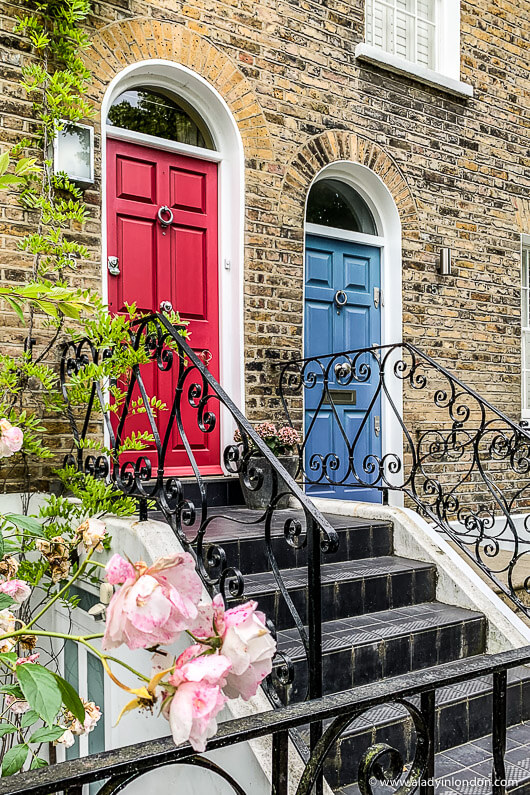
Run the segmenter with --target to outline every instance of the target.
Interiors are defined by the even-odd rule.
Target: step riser
[[[342,580],[338,582],[327,583],[322,586],[322,612],[324,620],[328,621],[433,601],[435,597],[436,585],[435,568],[406,571],[378,576],[369,576],[352,580]],[[292,616],[280,591],[273,593],[251,594],[251,598],[256,599],[260,608],[274,623],[277,630],[289,629],[295,626]],[[289,589],[290,596],[303,622],[307,622],[308,589],[300,587],[295,589]],[[233,600],[232,604],[236,604],[238,600]]]
[[[485,619],[472,619],[455,625],[451,624],[404,636],[385,639],[381,641],[323,653],[323,666],[324,694],[334,693],[397,675],[485,652]],[[294,703],[304,699],[307,691],[307,664],[305,660],[294,661],[294,681],[281,691],[281,698],[284,703]]]
[[[406,718],[375,728],[368,728],[340,739],[333,747],[325,763],[325,777],[332,788],[356,783],[360,758],[373,743],[386,743],[397,749],[401,753],[404,760],[411,760],[415,745],[415,734],[412,721]],[[485,693],[473,698],[467,698],[455,704],[442,705],[436,709],[436,752],[449,750],[470,741],[478,739],[491,732],[492,712],[492,693]],[[508,685],[507,694],[507,725],[512,726],[530,718],[530,679]]]
[[[336,552],[322,555],[322,564],[384,556],[393,554],[393,538],[391,525],[375,525],[345,530],[338,530],[339,546]],[[238,568],[245,574],[254,574],[271,570],[264,538],[259,537],[236,540],[219,541],[225,552],[228,565]],[[283,536],[275,536],[272,540],[271,546],[279,569],[295,568],[307,566],[307,548],[293,549]],[[237,534],[237,524],[233,528]]]

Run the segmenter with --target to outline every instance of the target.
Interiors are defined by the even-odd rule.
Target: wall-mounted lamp
[[[54,173],[66,172],[71,181],[85,187],[94,183],[94,129],[90,126],[76,123],[64,122],[64,128],[57,132],[54,141]]]
[[[439,274],[445,276],[451,274],[451,249],[446,247],[440,249],[438,268]]]

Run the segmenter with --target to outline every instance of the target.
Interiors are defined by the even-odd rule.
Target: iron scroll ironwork
[[[373,795],[375,782],[390,784],[395,795],[435,795],[435,782],[432,775],[438,727],[429,710],[439,689],[486,676],[493,676],[494,690],[490,713],[493,741],[490,763],[492,795],[505,794],[506,713],[505,709],[507,670],[530,663],[530,646],[493,655],[473,657],[381,681],[376,689],[370,684],[348,691],[258,714],[231,720],[221,724],[215,737],[208,742],[207,752],[264,737],[272,737],[271,749],[272,795],[287,795],[293,768],[288,767],[290,750],[287,731],[325,721],[328,728],[304,764],[300,780],[294,783],[297,795],[311,795],[330,747],[352,721],[380,705],[401,704],[413,715],[416,746],[413,759],[404,761],[396,748],[378,743],[367,748],[362,758],[358,775],[359,788],[363,795]],[[168,765],[191,765],[205,767],[223,779],[237,795],[245,795],[245,790],[222,766],[196,754],[187,743],[176,748],[171,736],[120,748],[0,779],[0,795],[45,795],[65,791],[72,795],[81,795],[83,786],[93,782],[103,782],[97,795],[115,795],[127,785],[150,771]]]
[[[298,450],[300,476],[309,491],[332,486],[402,492],[419,513],[457,544],[501,592],[505,593],[520,610],[530,616],[530,581],[522,564],[530,553],[530,431],[516,424],[465,383],[414,345],[404,343],[372,347],[290,361],[282,366],[278,390],[287,420],[292,426],[294,413],[299,420],[304,396],[311,392],[311,411],[307,414],[304,435]],[[383,422],[397,430],[381,454],[367,453],[362,449],[367,436],[378,424],[382,404]],[[365,395],[365,404],[356,407],[356,424],[346,427],[338,408],[341,404],[340,393],[355,389]],[[334,429],[334,447],[324,450],[317,432],[321,415]]]
[[[198,572],[211,593],[220,592],[227,599],[244,597],[245,581],[237,563],[229,560],[221,544],[209,540],[216,523],[226,518],[221,507],[213,508],[208,504],[206,484],[198,466],[190,436],[198,429],[205,434],[214,431],[220,410],[238,432],[239,441],[229,445],[224,452],[225,467],[229,472],[239,474],[250,490],[260,490],[264,475],[257,462],[265,458],[273,474],[273,496],[261,515],[248,521],[230,516],[229,520],[240,525],[262,527],[270,566],[303,644],[309,672],[307,698],[319,698],[322,694],[322,654],[320,557],[337,550],[338,538],[336,532],[278,460],[180,333],[164,314],[155,313],[134,322],[122,346],[136,352],[142,349],[147,353],[147,362],[133,365],[126,385],[124,401],[111,422],[107,391],[110,385],[92,379],[88,404],[76,407],[70,403],[70,383],[72,376],[82,376],[83,370],[114,355],[112,350],[101,349],[95,341],[85,338],[65,343],[62,348],[60,378],[72,429],[75,451],[65,459],[65,464],[113,483],[122,493],[138,498],[141,518],[147,518],[147,505],[152,504],[161,512],[183,546],[196,556]],[[283,581],[272,543],[273,530],[280,520],[283,527],[283,540],[294,550],[306,546],[308,553],[308,589],[310,596],[305,623],[301,618]],[[135,460],[120,461],[120,449],[126,436],[127,422],[139,393],[142,399],[145,421],[152,437],[150,453],[139,452]],[[176,432],[199,493],[199,502],[187,498],[182,478],[166,474],[165,461],[171,438]],[[164,425],[153,407],[145,376],[146,368],[158,367],[159,377],[174,378],[173,402],[167,408]],[[280,703],[274,682],[285,688],[293,677],[293,665],[279,652],[268,685],[269,695],[276,705]],[[98,417],[102,419],[111,455],[93,454],[87,445],[91,423]],[[287,494],[293,507],[280,510],[279,503]],[[312,745],[318,741],[320,732],[316,722],[312,730]]]

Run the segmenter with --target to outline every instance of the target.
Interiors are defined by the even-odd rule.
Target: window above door
[[[135,87],[122,92],[112,103],[108,111],[107,126],[131,131],[192,146],[211,150],[215,148],[212,141],[212,137],[204,121],[187,103],[162,89],[147,87]]]
[[[365,0],[365,41],[358,44],[355,51],[356,58],[408,76],[427,84],[436,86],[457,95],[468,97],[473,95],[472,87],[460,81],[460,0]]]

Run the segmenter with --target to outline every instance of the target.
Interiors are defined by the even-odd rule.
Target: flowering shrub
[[[275,455],[290,455],[300,442],[300,436],[297,430],[290,426],[283,426],[279,428],[272,422],[263,422],[255,425],[255,432],[260,436]],[[234,436],[234,441],[239,444],[242,440],[240,429],[236,429]]]
[[[0,620],[0,692],[5,700],[0,720],[0,735],[3,739],[2,775],[10,775],[29,766],[33,768],[48,764],[38,751],[45,742],[71,747],[78,736],[92,732],[101,716],[101,706],[81,698],[74,688],[45,661],[41,650],[35,651],[36,644],[45,637],[82,644],[98,657],[111,680],[133,697],[121,713],[136,709],[153,711],[155,705],[168,721],[175,744],[189,741],[196,751],[204,751],[208,739],[217,731],[217,715],[230,698],[250,699],[271,670],[276,645],[254,600],[227,610],[220,594],[210,603],[201,602],[203,588],[190,553],[180,552],[161,558],[150,565],[114,554],[105,566],[92,557],[110,544],[103,515],[82,518],[87,506],[95,502],[91,489],[98,489],[98,505],[123,513],[131,510],[131,500],[105,492],[111,488],[87,479],[78,493],[79,503],[53,496],[42,511],[41,521],[9,513],[0,520]],[[46,630],[43,617],[57,601],[74,609],[76,604],[70,595],[73,584],[88,578],[99,582],[94,573],[103,568],[105,581],[115,589],[107,609],[104,631],[83,636]],[[150,678],[108,652],[125,645],[131,650],[155,648]],[[0,428],[8,434],[4,458],[12,455],[11,447],[23,448],[23,439],[16,432],[17,428],[0,420]],[[173,644],[185,632],[193,643],[177,657],[160,647]],[[121,665],[139,679],[136,688],[124,684],[116,673]],[[78,520],[77,530],[69,529],[74,516]],[[101,650],[93,643],[100,638]]]

